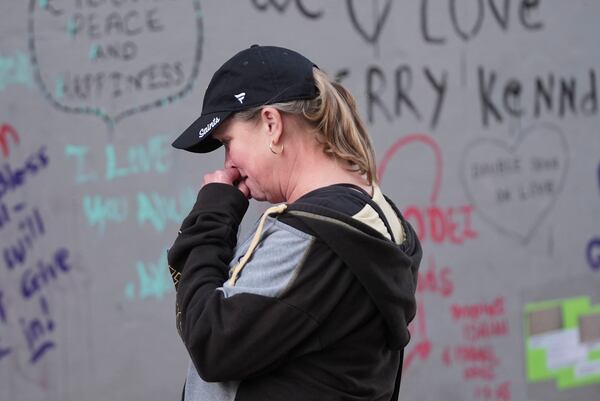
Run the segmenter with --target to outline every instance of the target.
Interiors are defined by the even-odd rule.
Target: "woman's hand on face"
[[[203,185],[206,185],[210,183],[222,183],[234,186],[241,191],[246,198],[250,199],[251,195],[249,189],[245,183],[245,177],[242,177],[238,169],[231,167],[226,167],[226,168],[214,171],[205,175],[204,174]]]

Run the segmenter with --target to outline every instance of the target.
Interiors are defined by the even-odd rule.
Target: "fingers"
[[[250,191],[248,187],[245,183],[245,179],[241,175],[238,169],[236,168],[229,167],[212,172],[205,175],[204,174],[203,185],[206,185],[212,183],[222,183],[234,186],[239,189],[246,198],[251,199]]]
[[[237,185],[237,188],[243,193],[246,198],[250,199],[251,197],[250,191],[248,187],[245,182],[245,180],[241,180]]]
[[[206,185],[210,183],[222,183],[232,185],[237,180],[241,177],[239,170],[235,168],[224,168],[204,175],[203,185]]]

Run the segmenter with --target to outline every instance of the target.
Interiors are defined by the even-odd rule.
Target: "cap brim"
[[[221,142],[213,138],[212,135],[219,125],[221,125],[232,113],[230,110],[223,112],[218,112],[202,115],[189,126],[172,144],[173,147],[196,153],[207,153],[217,149],[222,145]],[[203,133],[201,136],[201,129]]]

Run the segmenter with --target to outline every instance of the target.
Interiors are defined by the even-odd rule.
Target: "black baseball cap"
[[[233,113],[259,106],[288,101],[315,98],[318,93],[313,76],[313,67],[317,66],[297,52],[280,47],[252,45],[251,47],[239,52],[223,64],[214,74],[205,92],[201,115],[173,142],[172,147],[198,153],[207,153],[220,147],[221,143],[210,135]]]

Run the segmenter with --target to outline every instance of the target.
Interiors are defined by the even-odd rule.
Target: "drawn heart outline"
[[[194,57],[190,75],[186,83],[180,90],[173,94],[168,95],[162,98],[155,99],[147,103],[118,112],[114,115],[110,115],[100,107],[83,106],[71,106],[61,103],[52,93],[44,81],[40,69],[35,42],[36,36],[34,15],[38,7],[43,8],[47,7],[49,12],[54,16],[60,16],[65,12],[62,10],[56,10],[49,7],[49,3],[38,0],[30,0],[28,12],[28,48],[35,81],[45,98],[56,108],[64,112],[75,114],[89,114],[98,116],[105,122],[109,130],[112,131],[117,123],[121,120],[132,115],[165,105],[180,99],[190,92],[193,88],[199,71],[199,66],[202,53],[202,32],[203,28],[202,17],[199,0],[187,0],[192,2],[193,10],[196,20],[196,27],[197,31]]]
[[[474,205],[476,211],[482,219],[500,233],[507,236],[516,237],[520,239],[527,244],[554,205],[564,185],[568,169],[567,148],[567,143],[563,133],[557,126],[547,123],[542,123],[523,129],[512,145],[503,140],[488,138],[478,138],[465,147],[461,160],[459,176],[465,193],[470,203]],[[544,207],[540,209],[538,214],[532,217],[528,228],[523,232],[516,230],[495,218],[493,211],[483,210],[481,205],[474,193],[467,177],[468,173],[467,162],[469,154],[482,146],[491,146],[501,150],[506,154],[513,155],[517,155],[520,147],[531,135],[538,132],[551,133],[557,135],[561,146],[562,154],[564,165],[561,170],[554,195],[550,201]],[[529,216],[522,216],[526,219]]]
[[[431,149],[434,155],[435,165],[435,174],[433,186],[430,196],[430,204],[433,205],[437,203],[437,201],[441,187],[443,172],[443,161],[441,149],[438,143],[431,137],[425,134],[419,133],[410,134],[399,139],[386,151],[378,169],[378,175],[380,182],[383,178],[389,161],[400,151],[409,144],[418,143],[422,143]]]
[[[346,0],[347,7],[350,17],[352,23],[359,33],[368,43],[373,44],[377,42],[391,9],[392,4],[392,0],[386,0],[382,11],[377,14],[373,31],[369,33],[365,29],[359,19],[354,4],[354,0]],[[380,3],[376,0],[370,0],[373,2]]]

